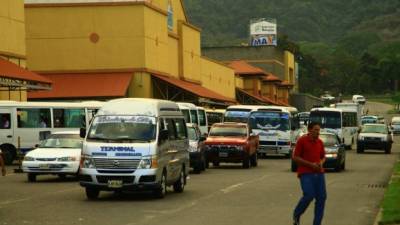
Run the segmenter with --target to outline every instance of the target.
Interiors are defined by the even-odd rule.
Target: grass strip
[[[380,225],[399,224],[400,224],[400,159],[396,164],[394,168],[393,175],[390,183],[385,193],[384,198],[382,205],[382,217],[380,222],[379,223]]]

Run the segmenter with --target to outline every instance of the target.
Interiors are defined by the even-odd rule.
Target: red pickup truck
[[[258,135],[251,134],[248,125],[244,123],[215,123],[211,128],[208,136],[205,142],[206,150],[206,164],[212,162],[214,166],[219,166],[219,162],[238,163],[242,163],[242,168],[250,168],[250,166],[257,166],[257,151],[259,143],[259,139]]]

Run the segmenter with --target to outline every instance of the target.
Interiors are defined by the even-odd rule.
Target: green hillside
[[[240,45],[248,42],[249,20],[256,18],[276,18],[278,23],[278,42],[281,48],[287,48],[293,51],[300,65],[300,87],[302,91],[317,95],[325,91],[330,91],[336,94],[340,93],[347,94],[361,93],[368,94],[379,94],[396,92],[400,78],[400,1],[396,0],[273,0],[266,1],[243,0],[184,0],[185,6],[190,22],[202,29],[202,46],[225,46]]]

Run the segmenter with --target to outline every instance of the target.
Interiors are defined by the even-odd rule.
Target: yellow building
[[[202,104],[226,105],[235,102],[235,77],[232,69],[224,65],[201,56],[200,39],[200,29],[190,24],[187,19],[181,0],[145,0],[141,1],[131,0],[112,1],[100,0],[94,3],[83,0],[65,0],[61,1],[25,0],[25,9],[28,63],[29,68],[51,79],[54,83],[53,90],[29,94],[29,99],[104,99],[118,97],[137,97],[160,98],[178,101],[186,101]]]
[[[25,29],[24,6],[24,0],[1,0],[0,3],[0,100],[9,100],[26,101],[27,97],[27,90],[42,89],[49,89],[51,81],[45,78],[24,69],[26,66]]]

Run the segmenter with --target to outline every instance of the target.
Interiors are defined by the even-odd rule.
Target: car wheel
[[[344,170],[346,169],[346,165],[345,161],[344,161],[341,166],[341,169]]]
[[[86,195],[89,200],[96,200],[98,198],[100,191],[98,189],[94,188],[86,187],[85,192],[86,190]]]
[[[391,146],[390,146],[386,148],[385,149],[385,154],[391,154]]]
[[[336,173],[337,172],[340,172],[342,167],[341,163],[340,162],[339,160],[337,163],[337,164],[334,169]]]
[[[214,161],[213,164],[214,167],[219,167],[220,163],[218,161]]]
[[[186,177],[185,172],[183,167],[182,167],[179,178],[173,185],[173,188],[174,192],[178,193],[182,193],[184,190],[185,185],[186,181]]]
[[[364,151],[365,150],[361,147],[357,147],[357,153],[363,153]]]
[[[249,153],[245,153],[242,163],[242,167],[248,169],[246,168],[250,168],[250,158],[248,154]]]
[[[62,180],[66,179],[66,174],[58,174],[58,177]]]
[[[156,190],[154,192],[154,196],[157,198],[164,198],[166,196],[167,192],[167,183],[166,185],[167,179],[167,174],[165,170],[162,175],[161,179],[159,183],[160,183],[160,187]]]
[[[28,173],[27,176],[29,182],[36,182],[36,177],[37,175],[36,174]]]
[[[254,153],[251,157],[250,162],[251,166],[256,167],[258,166],[258,158],[257,153]]]
[[[201,164],[201,171],[205,171],[207,167],[206,162],[206,160],[204,159],[202,159]]]

